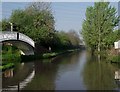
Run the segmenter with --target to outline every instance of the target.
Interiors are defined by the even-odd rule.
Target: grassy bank
[[[22,61],[29,61],[41,59],[47,59],[55,57],[59,55],[60,55],[72,52],[77,51],[80,49],[74,49],[70,50],[58,51],[47,53],[37,55],[33,55],[25,56],[26,55],[21,56]]]
[[[55,57],[59,55],[66,54],[64,53],[69,53],[74,51],[78,51],[79,49],[64,50],[59,50],[47,53],[32,55],[26,56],[28,55],[22,55],[21,57],[20,53],[18,49],[12,46],[4,46],[1,55],[2,53],[2,64],[0,66],[0,70],[4,70],[3,71],[7,69],[9,69],[15,66],[15,63],[22,61],[24,62],[36,60],[43,59],[47,59]]]

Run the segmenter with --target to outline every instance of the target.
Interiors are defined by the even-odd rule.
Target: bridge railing
[[[31,44],[34,48],[35,46],[34,41],[32,39],[25,35],[21,33],[19,33],[19,39],[23,41],[29,42],[29,44]]]
[[[0,42],[7,40],[20,40],[28,43],[34,47],[35,47],[34,42],[32,39],[27,36],[23,34],[18,32],[4,31],[0,31]]]
[[[0,31],[0,42],[4,40],[10,40],[14,39],[12,40],[17,39],[17,33],[15,32],[10,32],[6,31],[4,32]]]

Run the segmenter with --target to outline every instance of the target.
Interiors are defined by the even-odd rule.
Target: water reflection
[[[51,59],[47,59],[35,61],[27,63],[18,64],[14,65],[17,66],[13,69],[8,70],[3,73],[3,88],[6,88],[12,91],[14,86],[14,90],[108,90],[119,89],[120,87],[120,82],[116,81],[115,80],[115,71],[119,69],[118,65],[114,64],[107,63],[99,57],[99,58],[95,56],[91,56],[87,57],[86,52],[87,51],[83,51],[79,52],[76,52],[59,56]]]
[[[120,69],[117,71],[115,71],[115,79],[119,81],[120,81]]]
[[[86,89],[84,85],[83,78],[82,73],[81,75],[82,71],[82,70],[86,61],[85,57],[85,53],[84,51],[79,53],[74,53],[74,54],[63,59],[64,61],[60,62],[63,64],[60,64],[58,70],[55,82],[56,86],[56,90],[84,90]],[[62,63],[64,62],[64,64]]]
[[[49,60],[46,64],[45,61],[35,61],[34,64],[35,71],[35,75],[32,81],[30,81],[32,82],[28,84],[24,89],[25,90],[53,90],[55,88],[54,81],[57,69],[57,65],[53,64],[55,63],[50,63]]]
[[[8,69],[10,70],[6,70],[4,73],[4,77],[7,78],[13,77],[13,69]]]
[[[84,68],[84,72],[83,72],[85,84],[86,84],[88,90],[113,90],[117,88],[118,86],[115,82],[114,78],[114,74],[115,68],[110,64],[105,62],[105,60],[103,60],[99,61],[100,58],[98,58],[94,56],[95,57],[90,57]]]
[[[40,61],[39,59],[39,61],[35,61],[34,63],[35,67],[34,65],[35,69],[35,75],[33,79],[24,89],[25,90],[58,90],[57,86],[58,88],[58,86],[56,82],[57,79],[60,78],[60,75],[65,75],[63,74],[59,74],[61,73],[74,70],[74,67],[76,67],[76,65],[79,66],[76,62],[78,61],[79,54],[71,53],[72,54],[62,55],[64,56],[59,56],[59,57],[47,60]],[[64,83],[63,82],[64,86],[63,84],[62,86],[66,87],[65,86],[65,80]],[[72,75],[71,77],[73,78]],[[65,78],[66,81],[67,79]]]
[[[10,86],[7,87],[9,88],[3,88],[3,91],[9,90],[8,91],[12,90],[16,90],[17,91],[18,90],[19,91],[23,89],[27,84],[31,82],[31,81],[34,77],[35,73],[34,69],[31,74],[30,72],[30,74],[27,78],[20,82],[18,82],[18,84]]]
[[[5,70],[7,71],[3,72],[2,81],[2,87],[4,88],[8,88],[8,86],[12,86],[17,85],[21,82],[26,78],[28,77],[26,76],[30,76],[29,75],[33,70],[33,63],[25,63],[24,65],[19,63],[17,63],[15,68],[13,69]]]

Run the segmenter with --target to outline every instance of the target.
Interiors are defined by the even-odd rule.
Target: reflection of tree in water
[[[72,64],[76,63],[77,60],[78,62],[79,56],[81,53],[77,52],[71,52],[73,53],[69,53],[62,55],[61,55],[55,58],[57,59],[53,60],[54,63],[60,62],[58,63],[62,64]]]
[[[24,89],[25,90],[54,90],[55,86],[54,85],[55,74],[56,75],[57,66],[52,63],[47,63],[49,62],[45,63],[46,62],[42,63],[42,61],[35,61],[34,65],[35,63],[35,75],[32,81],[30,81],[32,82],[28,84]]]
[[[69,55],[67,54],[63,56],[62,55],[59,57],[54,58],[50,59],[47,60],[49,61],[42,60],[44,61],[40,60],[42,61],[35,61],[35,75],[33,79],[23,90],[55,90],[55,84],[56,76],[58,71],[59,65],[64,64],[69,64],[70,62],[72,63],[76,62],[76,60],[74,61],[75,60],[72,61],[70,60],[76,58],[77,56],[76,57],[77,53],[74,57],[73,54]]]
[[[73,70],[75,66],[76,67],[78,65],[78,62],[79,62],[79,57],[81,53],[78,52],[68,53],[68,54],[62,55],[57,58],[55,60],[53,60],[53,62],[58,64],[59,61],[59,66],[58,66],[58,69],[59,69],[57,72],[60,72],[56,74],[60,74],[59,76],[61,76],[63,72],[64,73],[65,71],[70,71],[70,70]],[[60,70],[60,71],[59,71]]]
[[[32,65],[34,64],[32,63],[26,63],[23,65],[19,63],[16,63],[15,67],[16,68],[7,70],[3,73],[2,80],[2,87],[4,88],[9,86],[16,85],[21,81],[22,81],[30,74],[33,69]],[[12,73],[13,75],[9,77],[5,77],[9,75],[6,75],[6,72]]]
[[[84,79],[85,85],[86,85],[88,90],[112,90],[116,88],[118,86],[115,84],[114,75],[114,71],[112,66],[111,68],[111,65],[102,60],[99,62],[98,62],[97,58],[93,57],[91,57],[90,61],[89,59],[85,66],[84,70],[84,74],[82,75],[84,75]]]

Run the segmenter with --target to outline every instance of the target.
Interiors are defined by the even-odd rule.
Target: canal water
[[[16,64],[16,67],[13,69],[5,70],[7,71],[3,72],[2,84],[3,90],[118,90],[119,92],[120,86],[120,82],[115,80],[114,77],[114,72],[119,69],[117,64],[110,64],[103,60],[101,60],[94,56],[90,56],[86,51],[78,51],[80,52],[75,52],[59,56],[59,57],[54,58],[50,59],[40,60],[29,62],[24,63]]]

